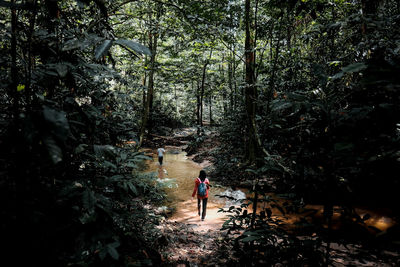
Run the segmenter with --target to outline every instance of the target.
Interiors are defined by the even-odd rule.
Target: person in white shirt
[[[163,163],[163,155],[165,152],[166,151],[162,148],[158,148],[157,150],[158,156],[158,160],[161,166]]]

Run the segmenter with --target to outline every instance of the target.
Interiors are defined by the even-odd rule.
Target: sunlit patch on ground
[[[178,205],[176,213],[168,220],[175,221],[188,224],[192,226],[193,230],[198,231],[219,230],[224,222],[225,214],[218,212],[219,208],[220,208],[220,204],[215,204],[211,202],[208,203],[206,219],[203,222],[197,212],[197,199],[192,200],[194,201],[189,200],[184,202]]]

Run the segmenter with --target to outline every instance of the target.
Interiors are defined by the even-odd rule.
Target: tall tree
[[[245,104],[247,119],[247,141],[246,158],[250,164],[255,163],[257,151],[259,150],[256,134],[256,123],[255,119],[256,115],[257,92],[255,70],[254,28],[253,19],[253,13],[251,4],[251,0],[245,0],[245,14],[244,18],[245,28],[245,80],[246,84],[245,91]]]
[[[152,113],[153,109],[154,89],[154,77],[156,70],[156,59],[158,42],[159,34],[159,25],[158,25],[161,14],[161,6],[157,4],[156,15],[155,21],[152,18],[152,10],[149,11],[149,22],[151,25],[149,32],[149,49],[151,50],[151,54],[149,64],[150,70],[148,75],[148,79],[147,94],[146,99],[141,128],[140,135],[139,144],[139,148],[142,144],[146,131],[150,134],[152,129]]]

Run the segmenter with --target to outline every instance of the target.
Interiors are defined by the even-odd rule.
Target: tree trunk
[[[212,50],[210,50],[210,54],[209,57],[204,64],[202,74],[202,78],[200,94],[200,117],[200,126],[203,126],[203,102],[205,87],[206,72],[207,66],[208,65],[212,55]]]
[[[13,102],[13,115],[15,120],[18,120],[19,102],[17,90],[18,84],[18,80],[17,57],[17,41],[16,37],[17,33],[16,31],[17,25],[17,17],[16,10],[14,6],[15,2],[15,0],[10,1],[12,5],[11,12],[11,67],[11,84],[9,88],[9,93],[12,98]]]
[[[225,120],[227,118],[228,110],[227,89],[225,85],[225,69],[221,63],[219,66],[219,72],[223,74],[223,79],[221,84],[222,86],[222,91],[223,109],[223,116]],[[229,79],[229,67],[227,73],[228,77],[228,81]],[[222,62],[224,61],[224,57],[223,55]],[[229,64],[227,65],[229,66]]]
[[[280,48],[282,35],[281,33],[282,27],[282,16],[279,21],[280,22],[278,32],[279,34],[276,42],[275,49],[275,55],[271,55],[271,60],[273,60],[273,64],[271,76],[269,84],[269,90],[267,98],[267,113],[271,112],[270,111],[270,103],[272,100],[273,95],[275,88],[275,78],[277,70],[279,55]],[[273,43],[272,37],[271,38],[271,47]]]
[[[142,114],[144,114],[146,107],[146,100],[147,98],[146,93],[146,89],[147,75],[145,71],[143,78],[142,77],[142,82],[143,93],[142,98]]]
[[[230,111],[231,114],[234,110],[234,91],[232,77],[233,79],[233,70],[232,63],[231,60],[228,64],[228,83],[230,95],[229,94],[230,101],[229,107]]]
[[[233,62],[232,78],[234,91],[233,104],[233,109],[235,112],[238,100],[238,94],[236,78],[236,72],[237,64],[236,66],[235,56],[234,52],[232,52]]]
[[[363,17],[367,17],[372,15],[377,13],[376,12],[380,1],[374,0],[361,0],[362,10]],[[363,23],[362,26],[362,32],[364,35],[368,33],[368,31],[366,23]]]
[[[214,124],[213,123],[212,112],[212,97],[210,94],[209,99],[209,117],[210,125]]]
[[[252,37],[251,16],[251,9],[250,0],[246,0],[245,5],[245,26],[246,30],[245,37],[245,80],[246,84],[245,91],[245,101],[247,120],[247,138],[248,136],[246,154],[249,165],[255,163],[258,147],[256,135],[256,124],[255,119],[257,94],[257,90],[255,84],[255,62],[254,41]]]
[[[151,68],[149,73],[148,90],[148,110],[148,126],[147,124],[148,133],[151,133],[153,125],[153,121],[152,117],[153,109],[154,89],[154,80],[155,70],[156,56],[157,48],[158,34],[154,34],[153,37],[153,44],[151,45],[151,49],[152,53],[150,65]]]
[[[178,116],[179,112],[178,101],[177,91],[176,84],[174,84],[174,92],[175,102],[175,106],[176,112],[175,121],[178,121]]]
[[[200,111],[201,107],[200,98],[200,90],[201,90],[199,82],[197,82],[196,92],[196,96],[197,104],[196,113],[197,125],[201,125]]]
[[[23,172],[24,168],[20,168],[21,164],[19,164],[22,160],[18,157],[18,153],[10,153],[10,156],[14,157],[15,166],[13,166],[13,171],[15,175],[13,186],[13,199],[9,200],[14,211],[13,215],[15,216],[15,224],[13,228],[8,230],[10,234],[6,236],[6,240],[4,240],[10,244],[7,247],[6,254],[14,252],[18,249],[26,249],[24,240],[25,236],[24,226],[25,202],[24,198],[26,194],[25,191],[25,173]],[[11,0],[11,48],[10,52],[11,56],[11,64],[10,68],[11,74],[11,83],[9,87],[9,94],[13,102],[13,130],[15,134],[18,134],[19,106],[19,96],[17,91],[18,85],[17,51],[17,15],[15,7],[15,0]],[[17,262],[22,263],[18,259]]]
[[[236,109],[237,97],[237,89],[235,75],[236,68],[235,51],[235,46],[234,44],[230,44],[231,46],[230,50],[231,52],[231,56],[228,67],[229,75],[229,86],[231,94],[230,100],[230,110],[232,114]],[[233,19],[234,15],[231,9],[230,18],[231,23],[233,26]]]
[[[26,84],[25,91],[26,101],[28,109],[29,111],[31,104],[31,98],[32,94],[31,83],[32,70],[34,61],[33,59],[32,50],[32,38],[34,31],[35,24],[37,11],[36,9],[36,5],[37,5],[36,1],[33,1],[33,9],[30,14],[29,23],[29,28],[27,40],[28,44],[28,49],[27,53],[28,63],[26,75]]]
[[[158,34],[150,33],[149,42],[149,47],[151,51],[150,64],[150,71],[148,77],[148,90],[146,100],[145,108],[142,120],[139,142],[139,147],[142,145],[145,133],[147,128],[149,134],[151,133],[152,123],[152,118],[151,120],[152,114],[153,101],[154,89],[154,80],[155,68],[157,48]]]
[[[200,110],[199,114],[200,112],[199,120],[200,126],[203,126],[203,101],[205,86],[206,68],[208,64],[208,62],[207,60],[203,67],[202,75],[202,79],[199,98],[200,99],[199,104]]]

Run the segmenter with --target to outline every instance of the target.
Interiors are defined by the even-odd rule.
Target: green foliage
[[[252,167],[246,164],[246,146],[249,140],[245,133],[246,117],[242,115],[244,103],[239,100],[232,116],[225,118],[219,139],[224,143],[216,158],[216,170],[213,176],[220,177],[229,183],[244,186],[246,181],[263,180],[269,181],[260,189],[260,195],[270,192],[294,193],[298,202],[322,204],[325,210],[324,217],[329,221],[334,205],[338,205],[347,211],[358,205],[382,206],[389,207],[398,215],[397,197],[400,185],[396,176],[399,171],[398,157],[399,145],[398,123],[399,119],[399,90],[398,68],[400,60],[398,52],[399,30],[393,25],[399,21],[398,4],[394,1],[380,2],[369,16],[358,12],[363,8],[359,2],[331,1],[296,1],[288,2],[270,1],[268,6],[260,7],[257,19],[257,56],[256,69],[258,94],[255,122],[260,143],[257,162]],[[272,237],[268,232],[270,228],[266,226],[239,235],[237,241],[242,240],[257,247],[267,247]],[[240,211],[236,210],[236,227],[252,221]],[[247,261],[246,254],[249,248],[243,245],[236,248]],[[244,170],[249,167],[257,170],[244,175]],[[292,236],[286,235],[281,240],[291,242]],[[272,258],[285,248],[273,254],[267,254]],[[372,1],[369,7],[374,8]]]
[[[188,142],[188,146],[186,149],[187,154],[190,155],[196,152],[198,149],[203,143],[207,137],[208,136],[204,135],[204,128],[200,126],[197,127],[197,132],[195,135],[191,136],[191,139],[189,143]]]
[[[252,212],[248,212],[252,199],[244,200],[240,207],[232,206],[227,209],[220,209],[220,212],[228,213],[228,219],[221,228],[228,231],[225,238],[235,250],[235,255],[240,263],[246,266],[260,265],[273,266],[276,264],[303,266],[312,265],[319,266],[324,264],[324,259],[322,241],[320,238],[303,235],[300,238],[293,229],[288,229],[283,217],[276,216],[275,212],[281,211],[284,216],[285,212],[281,203],[266,195],[258,200],[263,203],[264,210],[258,211],[255,218]],[[251,225],[254,217],[254,223],[251,227]]]
[[[396,128],[398,121],[398,87],[400,83],[397,76],[399,58],[397,53],[398,29],[392,26],[398,19],[397,4],[391,0],[375,10],[375,16],[364,16],[358,13],[361,7],[358,3],[333,2],[329,4],[318,1],[296,2],[290,3],[271,2],[268,7],[260,8],[257,24],[265,26],[273,22],[268,30],[259,29],[258,43],[266,46],[256,54],[260,59],[258,67],[258,107],[256,119],[261,146],[269,154],[259,151],[258,167],[266,177],[275,177],[274,188],[282,192],[294,192],[308,201],[329,202],[345,205],[355,204],[354,199],[364,202],[375,202],[390,203],[399,187],[395,174],[399,171],[397,162],[398,136]],[[239,102],[233,117],[227,117],[220,132],[224,145],[217,159],[216,176],[231,177],[243,172],[239,163],[245,156],[248,138],[244,133],[246,118],[239,115],[244,103]]]
[[[110,4],[106,1],[74,1],[47,1],[39,5],[34,1],[27,11],[18,7],[17,26],[5,20],[11,12],[10,8],[0,9],[1,22],[8,26],[0,28],[2,36],[15,36],[17,46],[10,42],[10,38],[2,39],[0,66],[6,75],[1,75],[1,107],[0,156],[2,181],[0,185],[2,218],[1,231],[4,241],[10,243],[5,253],[17,265],[50,266],[124,266],[141,261],[155,264],[161,260],[152,243],[158,238],[159,232],[154,227],[160,219],[143,207],[147,202],[160,202],[164,198],[163,187],[158,185],[154,176],[141,174],[140,167],[147,158],[127,142],[136,140],[140,115],[135,94],[137,86],[105,63],[113,61],[110,49],[113,43],[129,48],[136,54],[149,54],[148,49],[138,43],[125,39],[111,38],[112,30],[104,16]],[[11,69],[19,74],[16,81],[5,71]],[[9,55],[13,48],[17,51],[15,59]],[[10,31],[16,27],[18,31]],[[147,257],[143,251],[151,255]]]

